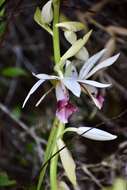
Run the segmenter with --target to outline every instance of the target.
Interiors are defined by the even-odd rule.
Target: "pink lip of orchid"
[[[60,121],[64,123],[68,123],[68,120],[72,114],[76,112],[78,110],[77,107],[76,107],[69,102],[70,101],[63,99],[65,100],[61,100],[57,102],[57,106],[56,115]]]

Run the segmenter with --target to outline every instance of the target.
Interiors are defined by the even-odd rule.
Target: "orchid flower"
[[[105,51],[105,49],[99,52],[91,57],[85,62],[80,71],[78,75],[78,73],[75,66],[69,61],[67,59],[66,64],[65,73],[60,76],[51,75],[45,74],[33,74],[35,77],[39,79],[33,86],[27,96],[23,104],[23,108],[24,107],[30,96],[46,81],[55,81],[55,85],[57,102],[57,109],[56,114],[59,119],[64,123],[67,123],[68,119],[72,114],[74,112],[77,110],[69,101],[69,95],[68,90],[70,90],[75,97],[80,97],[81,93],[81,90],[85,91],[86,94],[90,96],[93,101],[98,108],[101,109],[104,100],[102,96],[101,96],[96,93],[98,87],[99,88],[106,88],[112,85],[110,84],[105,84],[92,80],[88,80],[89,76],[90,77],[98,71],[113,64],[117,59],[119,55],[119,54],[116,55],[109,58],[105,60],[100,63],[96,64],[103,55]],[[45,97],[47,95],[51,92],[54,87],[52,87],[45,93],[37,103],[36,105],[37,107],[40,103]],[[96,96],[95,97],[92,93],[94,92]]]
[[[67,89],[67,88],[73,91],[74,91],[72,87],[71,86],[71,82],[69,78],[60,77],[52,75],[42,74],[36,74],[38,75],[32,74],[39,79],[33,86],[29,92],[23,104],[23,108],[24,107],[29,98],[40,86],[42,84],[47,80],[54,81],[56,82],[56,87],[55,85],[56,92],[57,106],[56,115],[63,123],[67,123],[69,118],[73,113],[77,111],[77,108],[69,102],[69,93]],[[37,107],[45,97],[47,95],[51,92],[54,87],[51,87],[41,98],[36,104]],[[78,84],[74,82],[75,86],[76,85]],[[69,83],[70,81],[70,85],[68,85]]]
[[[80,97],[81,91],[81,90],[85,92],[88,96],[90,96],[96,106],[100,109],[101,109],[104,101],[104,98],[96,92],[98,92],[97,88],[106,88],[111,86],[111,84],[105,84],[92,80],[87,79],[91,77],[96,73],[96,72],[109,66],[110,66],[118,59],[119,55],[120,54],[118,54],[107,59],[97,64],[97,63],[105,53],[106,49],[103,49],[91,57],[85,62],[80,71],[78,75],[78,73],[75,66],[70,62],[68,61],[66,65],[65,73],[65,77],[69,77],[71,80],[71,84],[74,88],[75,87],[73,91],[71,90],[73,94],[77,96],[78,97]],[[70,88],[70,83],[68,85]],[[76,87],[74,84],[75,83],[76,83]],[[74,83],[72,82],[74,81]],[[94,96],[93,94],[94,92]],[[67,84],[66,85],[67,87]]]

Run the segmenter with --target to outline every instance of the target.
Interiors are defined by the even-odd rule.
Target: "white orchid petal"
[[[43,7],[41,13],[43,21],[45,21],[45,23],[50,23],[52,21],[53,17],[52,4],[52,0],[48,1]]]
[[[40,106],[39,105],[44,99],[53,89],[55,87],[53,87],[49,89],[39,100],[36,104],[35,106],[38,107],[36,106]]]
[[[86,61],[80,71],[79,76],[80,80],[81,79],[85,78],[88,73],[97,62],[103,55],[105,53],[106,49],[104,49],[95,54],[87,60],[87,63]]]
[[[92,100],[96,106],[100,109],[102,108],[102,104],[98,101],[98,99],[93,96],[90,88],[84,85],[83,87],[88,95],[89,95]]]
[[[100,63],[91,70],[86,77],[87,78],[91,77],[93,74],[102,69],[106,67],[108,67],[112,65],[118,58],[120,54],[119,53],[117,54],[116,55],[111,57]]]
[[[85,28],[85,25],[84,24],[80,22],[71,21],[68,21],[64,22],[58,23],[57,22],[56,27],[60,27],[64,29],[64,30],[67,29],[65,30],[76,32],[81,30]]]
[[[78,82],[89,85],[99,88],[106,88],[112,85],[110,84],[104,84],[96,81],[90,80],[78,80]]]
[[[65,30],[64,35],[67,41],[71,44],[75,43],[77,39],[77,36],[75,32],[71,31],[66,31]]]
[[[73,79],[68,78],[64,78],[62,81],[64,84],[75,96],[80,97],[81,92],[81,88],[77,81]]]
[[[83,46],[75,56],[76,58],[83,61],[87,61],[89,57],[89,54],[86,48],[84,47]]]
[[[67,77],[68,77],[76,79],[78,78],[78,73],[75,66],[72,64],[73,63],[67,60],[66,63],[65,72],[64,76]]]
[[[107,132],[96,128],[86,127],[79,127],[78,129],[77,127],[77,132],[79,135],[83,135],[82,136],[92,140],[103,141],[107,141],[116,139],[118,137],[115,135],[113,135]]]
[[[35,74],[33,73],[34,76],[39,79],[44,80],[59,80],[59,77],[53,75],[43,74]]]
[[[39,80],[39,81],[35,83],[29,92],[26,98],[25,99],[22,107],[24,108],[25,105],[29,98],[37,89],[45,80]]]

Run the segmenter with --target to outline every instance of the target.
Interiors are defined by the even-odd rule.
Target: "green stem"
[[[51,156],[52,154],[52,152],[56,143],[55,141],[55,137],[57,133],[58,120],[59,119],[55,118],[50,134],[48,141],[48,142],[45,153],[44,157],[44,161],[43,163],[44,165]],[[42,186],[43,179],[45,175],[46,169],[48,165],[47,163],[42,169],[40,173],[39,180],[37,186],[37,190],[40,190],[41,188],[41,184]]]
[[[56,27],[56,25],[59,21],[59,14],[60,0],[54,0],[53,3],[54,13],[53,28],[53,41],[54,55],[55,64],[58,64],[60,60],[60,48],[59,33],[59,29],[60,28]]]
[[[51,190],[55,190],[59,189],[57,187],[57,172],[58,158],[59,154],[58,154],[53,158],[51,159],[50,166],[50,180]],[[59,122],[58,127],[56,138],[56,143],[53,151],[52,154],[54,154],[58,151],[57,144],[57,140],[62,133],[63,133],[64,127],[65,125],[63,123]]]
[[[57,147],[56,145],[57,139],[63,132],[64,128],[64,124],[63,124],[55,118],[55,119],[50,135],[47,146],[44,158],[44,164],[56,151],[57,153]],[[53,0],[54,20],[53,18],[53,39],[54,57],[55,65],[57,65],[59,63],[60,59],[60,47],[59,32],[59,28],[56,27],[56,25],[59,21],[59,16],[60,0]],[[50,166],[50,174],[51,190],[57,190],[57,171],[58,155],[55,156],[55,157],[51,159]],[[37,188],[37,190],[40,190],[46,170],[47,166],[47,163],[42,170],[40,174],[39,180]],[[58,71],[57,71],[59,75],[62,75],[61,71],[58,68]]]

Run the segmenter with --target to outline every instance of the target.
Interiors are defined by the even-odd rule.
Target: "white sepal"
[[[43,21],[45,21],[45,23],[50,23],[52,21],[53,17],[52,4],[52,0],[49,0],[43,7],[41,13]]]
[[[25,99],[22,107],[24,108],[25,105],[29,98],[37,89],[45,80],[39,80],[39,81],[35,83],[29,92],[26,98]]]
[[[89,54],[86,48],[84,47],[83,46],[75,56],[76,58],[83,61],[87,61],[89,57]]]
[[[39,100],[36,104],[35,106],[38,107],[36,106],[40,106],[39,105],[44,99],[53,89],[55,87],[51,87]]]
[[[37,78],[43,80],[59,80],[59,77],[53,75],[43,74],[37,74],[31,73]]]
[[[113,135],[107,132],[96,128],[88,127],[81,127],[77,128],[77,133],[82,136],[89,139],[99,141],[108,141],[116,139],[118,137],[115,135]]]
[[[104,84],[96,81],[90,80],[78,80],[78,82],[92,86],[99,88],[106,88],[111,86],[111,84]]]
[[[72,44],[77,40],[77,36],[75,32],[71,31],[68,31],[68,30],[64,32],[64,35],[67,41],[71,44]]]
[[[89,72],[94,66],[97,62],[104,54],[106,50],[107,49],[104,49],[100,51],[88,59],[87,62],[85,62],[81,69],[79,74],[79,78],[82,79],[86,77],[86,76]]]
[[[60,27],[64,29],[65,30],[67,30],[75,32],[79,31],[85,28],[85,25],[80,22],[70,21],[66,21],[68,22],[63,22],[56,24],[56,27]]]
[[[117,54],[116,55],[109,58],[100,63],[91,70],[86,77],[87,78],[89,78],[90,77],[98,71],[104,68],[112,65],[118,58],[120,54],[119,53]]]

